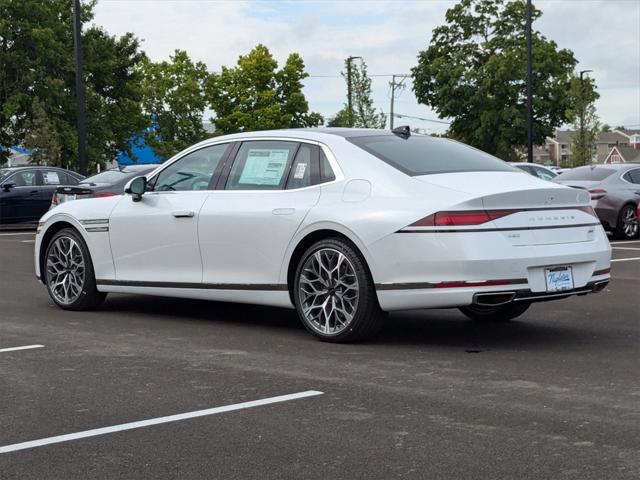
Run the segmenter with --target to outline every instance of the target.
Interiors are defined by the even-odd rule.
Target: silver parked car
[[[637,209],[640,202],[640,164],[624,163],[622,164],[605,164],[579,167],[555,177],[554,182],[574,187],[588,190],[591,196],[591,203],[604,227],[613,232],[616,238],[623,239],[632,239],[638,236],[639,230]]]

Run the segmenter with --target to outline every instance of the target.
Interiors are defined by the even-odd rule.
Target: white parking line
[[[39,348],[43,348],[44,346],[45,345],[34,344],[36,345],[31,345],[15,347],[0,349],[0,353],[16,351],[31,349]]]
[[[21,243],[35,243],[35,240],[22,240]]]
[[[634,260],[640,260],[640,257],[634,257],[630,258],[614,259],[611,260],[611,262],[631,261]]]
[[[287,401],[303,398],[315,396],[324,394],[323,392],[310,390],[302,392],[257,400],[185,413],[134,422],[113,426],[95,429],[20,443],[0,447],[0,454],[12,452],[27,449],[84,438],[155,425],[183,420],[198,417],[211,415]]]
[[[640,248],[636,247],[612,247],[612,249],[619,250],[631,250],[640,251]]]
[[[19,232],[15,233],[0,233],[0,236],[8,236],[25,235],[31,235],[35,236],[35,232]]]

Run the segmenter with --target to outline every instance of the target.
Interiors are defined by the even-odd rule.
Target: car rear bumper
[[[609,279],[611,249],[603,228],[597,225],[591,239],[587,241],[539,245],[514,246],[503,232],[477,232],[444,234],[416,233],[391,235],[369,246],[369,252],[376,262],[372,270],[378,298],[381,308],[388,311],[394,310],[428,308],[445,308],[471,305],[480,295],[513,292],[513,297],[508,301],[540,301],[564,298],[570,295],[591,293]],[[571,266],[574,290],[548,294],[544,269],[557,266]]]

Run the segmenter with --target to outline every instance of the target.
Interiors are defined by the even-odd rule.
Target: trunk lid
[[[483,228],[495,229],[501,232],[512,245],[516,246],[579,242],[592,240],[598,219],[583,208],[590,205],[590,196],[587,190],[572,188],[539,179],[526,173],[496,172],[461,172],[414,177],[419,181],[471,194],[475,197],[453,209],[471,209],[480,207],[486,210],[515,210],[510,214],[479,226]]]

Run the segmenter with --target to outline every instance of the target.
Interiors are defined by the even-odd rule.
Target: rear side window
[[[317,174],[319,155],[319,147],[308,144],[301,144],[289,172],[286,189],[294,189],[307,187],[317,183]]]
[[[298,147],[298,143],[283,141],[250,141],[242,143],[232,167],[226,187],[227,190],[278,190],[283,189],[287,180],[289,167]],[[305,172],[301,170],[303,177]]]
[[[623,178],[629,182],[635,184],[640,184],[640,168],[632,170],[631,170],[625,174]]]
[[[560,181],[566,180],[589,181],[601,181],[608,177],[616,172],[616,169],[586,166],[585,166],[583,167],[578,167],[563,173],[555,178]]]
[[[505,162],[491,155],[457,142],[441,138],[413,135],[407,139],[394,135],[383,135],[379,136],[368,136],[348,138],[348,140],[376,157],[410,176],[455,172],[488,171],[503,171],[512,172],[517,170]]]
[[[336,179],[336,177],[327,158],[324,153],[325,152],[320,152],[320,166],[321,182],[324,183],[332,181]]]

